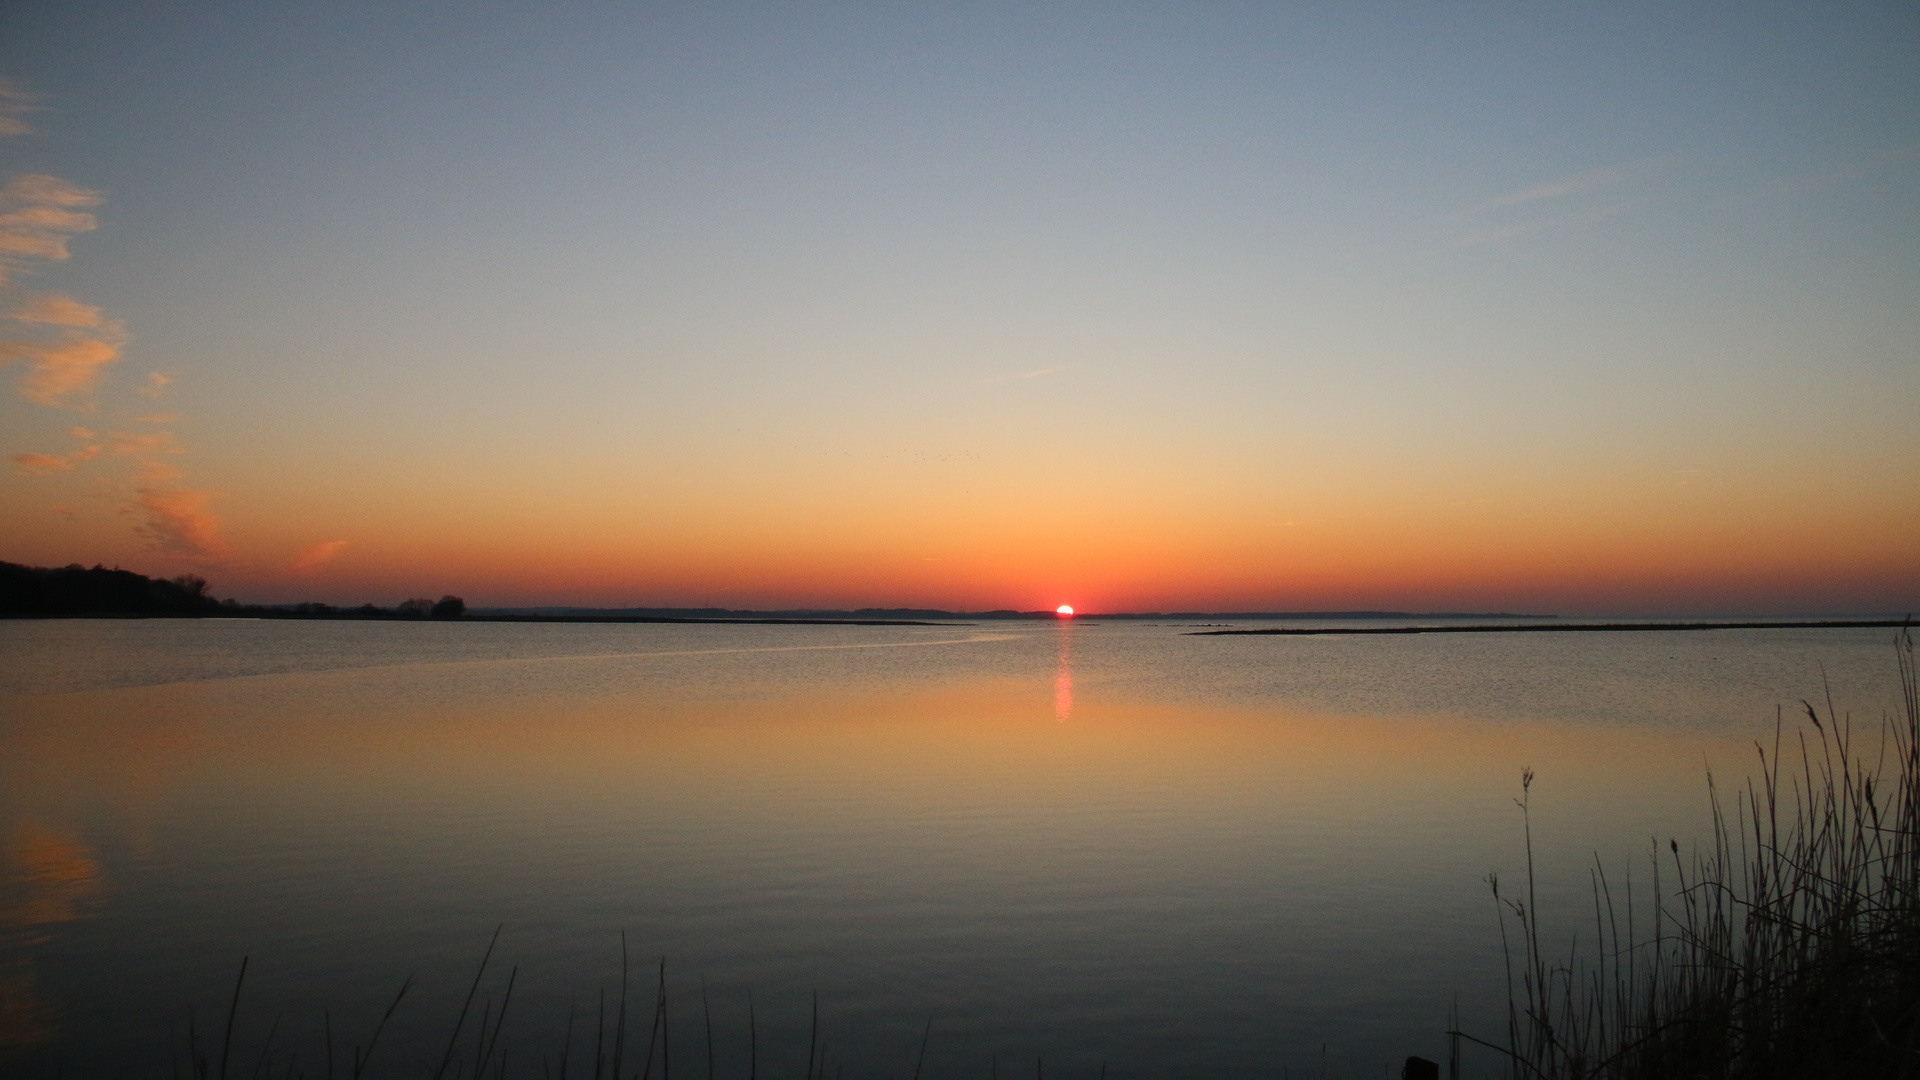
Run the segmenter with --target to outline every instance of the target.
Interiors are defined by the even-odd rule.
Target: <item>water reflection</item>
[[[1441,1029],[1458,994],[1467,1024],[1497,1029],[1504,1004],[1499,942],[1482,874],[1512,868],[1519,837],[1511,803],[1522,767],[1534,767],[1543,909],[1588,918],[1591,853],[1638,855],[1648,835],[1702,835],[1701,757],[1736,768],[1750,753],[1747,727],[1710,739],[1674,725],[1595,724],[1569,709],[1726,698],[1707,666],[1639,642],[1330,642],[1185,638],[1165,628],[1058,623],[958,637],[950,630],[753,627],[362,627],[354,633],[500,643],[471,655],[429,650],[393,663],[0,699],[0,1044],[41,1043],[21,1063],[62,1060],[106,1075],[166,1060],[165,1026],[183,998],[213,1004],[231,990],[232,963],[249,951],[304,1033],[323,1006],[370,1030],[394,982],[418,969],[422,988],[383,1040],[383,1053],[437,1060],[481,944],[499,922],[522,981],[508,1027],[533,1043],[565,1032],[570,1005],[619,980],[612,934],[629,928],[638,955],[669,956],[689,1002],[707,979],[720,1006],[751,989],[762,1003],[759,1050],[801,1073],[813,990],[848,1062],[894,1062],[938,1014],[928,1080],[989,1076],[994,1053],[1038,1055],[1091,1077],[1105,1058],[1133,1061],[1138,1075],[1270,1076],[1330,1054],[1333,1072],[1371,1075],[1373,1046],[1435,1058],[1445,1047],[1409,1041]],[[259,625],[307,652],[347,627]],[[721,1071],[748,1075],[740,1031],[719,1025]],[[102,625],[44,631],[194,635],[207,627]],[[1509,691],[1573,672],[1578,695]],[[262,1004],[242,1036],[257,1048],[279,1006]],[[1507,711],[1480,719],[1439,710],[1486,701]],[[1050,665],[1056,726],[1043,726]],[[704,1042],[690,1010],[686,1046]]]
[[[1071,667],[1072,623],[1071,619],[1062,619],[1057,624],[1057,668],[1054,683],[1055,702],[1054,707],[1056,722],[1063,722],[1070,718],[1073,705],[1073,688]]]
[[[7,956],[0,964],[0,1047],[26,1047],[48,1042],[57,1034],[58,1011],[37,991],[38,967],[21,951],[52,940],[45,928],[85,917],[104,893],[99,862],[77,836],[28,819],[14,823],[0,847],[0,948]]]
[[[189,768],[197,743],[191,694],[174,693],[171,700],[150,700],[134,705],[115,694],[78,694],[36,699],[0,699],[0,861],[0,1051],[55,1045],[73,1030],[76,1007],[84,1007],[62,980],[59,956],[72,947],[83,927],[110,914],[115,898],[108,867],[115,853],[144,861],[154,856],[161,812],[182,771]],[[55,722],[37,717],[41,706],[58,701]]]
[[[35,987],[36,971],[26,962],[8,962],[0,966],[0,1048],[30,1047],[48,1042],[57,1034],[55,1012],[37,993]]]
[[[13,827],[4,848],[4,891],[0,891],[0,929],[34,932],[22,944],[36,944],[46,939],[38,928],[81,918],[84,907],[102,893],[99,864],[76,837],[47,828],[36,822],[21,822]]]

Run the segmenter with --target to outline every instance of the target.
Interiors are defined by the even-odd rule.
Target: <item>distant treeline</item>
[[[221,603],[209,594],[207,580],[191,574],[169,579],[153,579],[131,571],[74,565],[58,568],[36,568],[0,561],[0,614],[15,616],[49,616],[87,614],[203,615],[220,612]]]
[[[269,607],[219,600],[209,593],[208,581],[194,574],[159,580],[126,570],[97,565],[89,568],[76,564],[58,568],[40,568],[0,561],[0,617],[216,617],[417,619],[422,618],[460,618],[465,612],[464,600],[448,595],[437,601],[421,598],[405,600],[391,609],[368,604],[355,608],[341,608],[319,603]]]
[[[243,605],[232,599],[218,600],[208,592],[208,581],[194,574],[159,580],[126,570],[75,564],[59,568],[37,568],[0,561],[0,617],[242,617],[299,619],[477,619],[489,621],[847,623],[870,624],[915,624],[927,621],[1056,620],[1056,612],[1005,609],[977,612],[899,608],[752,610],[748,609],[647,607],[613,608],[553,607],[470,609],[460,597],[413,598],[385,608],[370,603],[351,608],[316,602],[274,605]],[[1301,612],[1190,612],[1082,613],[1078,619],[1114,619],[1189,622],[1224,619],[1261,620],[1551,619],[1555,616],[1506,613],[1419,613],[1392,611],[1305,611]]]

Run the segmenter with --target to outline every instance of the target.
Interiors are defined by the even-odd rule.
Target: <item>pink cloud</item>
[[[69,330],[54,342],[19,340],[0,341],[0,367],[15,361],[27,361],[30,369],[19,379],[19,392],[22,397],[37,404],[57,407],[71,404],[71,399],[90,392],[98,385],[102,368],[118,359],[123,338],[116,325],[110,323],[105,334]]]
[[[75,466],[74,461],[67,457],[36,453],[16,453],[10,458],[23,474],[41,476],[72,470]]]
[[[32,294],[25,305],[6,316],[11,320],[22,323],[77,328],[99,328],[105,324],[101,308],[80,302],[65,294]]]
[[[141,480],[168,480],[180,478],[183,474],[173,466],[151,459],[157,455],[175,455],[187,452],[169,431],[141,432],[111,432],[102,441],[96,431],[82,427],[73,427],[68,433],[84,443],[68,454],[16,453],[10,458],[22,472],[31,475],[46,475],[73,470],[77,465],[106,456],[140,458],[138,476]]]
[[[206,509],[214,494],[206,491],[152,487],[137,488],[139,498],[131,508],[144,515],[145,521],[134,529],[158,550],[202,558],[219,558],[226,554],[227,546],[219,534],[220,521]]]
[[[97,205],[101,200],[98,194],[47,174],[24,174],[13,178],[0,192],[0,285],[26,268],[28,259],[59,261],[68,258],[67,240],[73,235],[97,228],[97,218],[76,208]]]
[[[290,572],[302,576],[310,576],[322,570],[342,553],[350,545],[348,540],[332,540],[315,544],[298,554],[289,566]]]
[[[181,454],[186,452],[185,448],[180,446],[171,432],[159,431],[155,432],[114,432],[109,435],[106,447],[107,452],[116,456],[140,456],[156,454]]]

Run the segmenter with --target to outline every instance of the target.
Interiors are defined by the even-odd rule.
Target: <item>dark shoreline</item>
[[[1399,635],[1448,633],[1645,632],[1764,629],[1835,628],[1891,628],[1916,626],[1915,621],[1910,617],[1901,619],[1855,620],[1664,623],[1629,623],[1494,625],[1374,627],[1278,628],[1189,631],[1185,636],[1316,636],[1339,635]]]
[[[199,613],[137,612],[0,613],[0,620],[49,620],[58,619],[111,620],[180,619],[193,620],[326,621],[383,622],[440,625],[481,622],[504,623],[634,623],[895,626],[972,626],[970,622],[835,618],[621,616],[489,614],[467,614],[452,618],[414,617],[389,613],[365,615],[349,610],[338,613],[311,613],[269,609],[240,609]]]

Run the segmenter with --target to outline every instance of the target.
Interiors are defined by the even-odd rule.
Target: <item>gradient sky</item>
[[[1912,611],[1920,604],[1920,7],[1907,3],[685,4],[16,2],[0,8],[0,264],[5,266],[0,559],[206,574],[223,597],[348,602],[458,593],[472,604],[1041,607],[1089,610],[1490,609],[1572,613]]]

